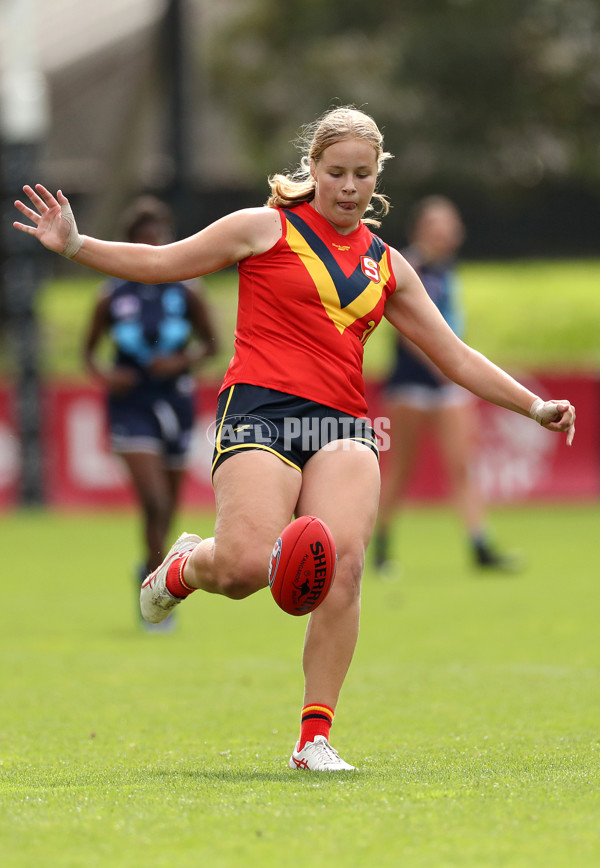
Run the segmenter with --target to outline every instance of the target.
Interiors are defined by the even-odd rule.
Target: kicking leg
[[[154,622],[162,621],[170,610],[193,591],[199,589],[237,599],[241,599],[267,586],[269,561],[273,546],[282,529],[290,522],[302,483],[301,473],[271,453],[260,450],[250,450],[231,456],[215,472],[216,521],[214,537],[203,540],[193,534],[184,534],[176,542],[159,568],[143,584],[140,600],[144,619]]]

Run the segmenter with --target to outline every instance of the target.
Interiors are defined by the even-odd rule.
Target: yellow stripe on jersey
[[[385,248],[379,263],[379,281],[375,282],[370,280],[364,290],[346,306],[342,307],[336,285],[326,265],[292,223],[288,219],[286,239],[291,250],[299,256],[313,280],[318,291],[325,310],[336,326],[340,333],[371,312],[378,303],[391,274],[387,251]]]

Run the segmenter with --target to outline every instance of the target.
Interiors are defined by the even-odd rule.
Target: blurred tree
[[[600,177],[600,0],[593,0],[413,0],[370,5],[354,0],[256,0],[239,4],[237,15],[229,18],[209,60],[219,97],[239,119],[247,150],[248,169],[259,179],[281,167],[281,153],[295,160],[290,143],[299,125],[336,103],[352,103],[370,112],[385,129],[387,145],[397,156],[386,171],[385,189],[399,185],[409,193],[425,183],[430,187],[452,184],[496,194],[563,181],[598,184]]]

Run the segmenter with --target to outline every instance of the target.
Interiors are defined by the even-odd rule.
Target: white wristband
[[[541,425],[551,421],[561,414],[557,403],[551,401],[545,402],[540,398],[536,398],[532,404],[529,413],[531,417]]]
[[[80,249],[83,243],[83,237],[79,235],[70,203],[61,205],[61,215],[69,224],[70,230],[61,255],[69,259],[73,259]]]

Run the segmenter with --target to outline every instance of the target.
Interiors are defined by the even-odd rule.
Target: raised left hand
[[[567,437],[566,441],[568,446],[572,445],[575,433],[575,417],[576,419],[575,407],[567,400],[559,400],[555,399],[548,401],[544,401],[540,398],[536,398],[530,409],[530,416],[541,425],[549,430],[559,432],[567,432]]]

